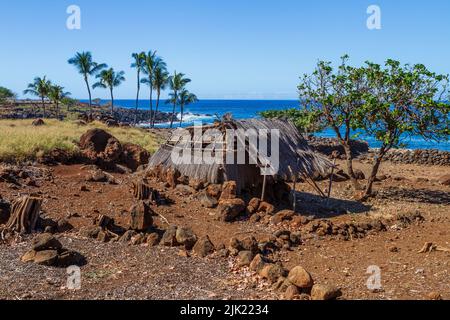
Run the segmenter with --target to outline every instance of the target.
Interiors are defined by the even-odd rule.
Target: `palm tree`
[[[55,104],[56,110],[56,116],[59,120],[59,104],[64,101],[64,99],[71,95],[70,91],[69,93],[64,91],[64,87],[62,87],[58,85],[53,85],[52,87],[51,85],[48,95],[49,99]]]
[[[92,99],[90,86],[88,80],[89,76],[95,76],[101,71],[106,68],[107,68],[107,64],[99,64],[93,61],[91,52],[78,52],[74,57],[68,60],[68,63],[75,66],[80,74],[82,74],[87,87],[89,98],[89,105],[91,115],[92,113]]]
[[[48,96],[51,85],[50,81],[46,79],[46,75],[42,78],[40,77],[36,77],[33,82],[29,84],[27,88],[23,93],[26,94],[30,94],[36,96],[41,98],[43,110],[43,115],[44,119],[46,117],[45,98]]]
[[[114,115],[114,99],[113,90],[114,88],[119,86],[121,83],[125,81],[124,72],[122,71],[116,73],[113,68],[109,68],[111,69],[104,70],[100,72],[101,73],[96,76],[100,80],[94,84],[93,87],[94,89],[99,87],[102,88],[107,89],[107,87],[110,91],[111,99],[111,115]]]
[[[153,128],[155,124],[156,120],[156,116],[158,112],[159,106],[160,101],[161,91],[166,89],[167,86],[169,81],[169,74],[167,71],[165,66],[160,65],[156,68],[154,72],[153,83],[153,89],[157,91],[157,96],[156,107],[155,112],[151,121],[151,127]]]
[[[139,100],[140,87],[141,83],[140,75],[144,68],[145,64],[146,55],[144,51],[140,53],[133,53],[132,55],[132,59],[133,57],[134,61],[131,65],[132,68],[136,68],[137,72],[137,90],[136,103],[135,110],[134,125],[136,125],[137,121],[137,116]]]
[[[181,91],[178,96],[178,103],[180,106],[181,115],[180,120],[180,127],[181,127],[183,120],[184,111],[184,107],[192,103],[194,103],[198,101],[198,99],[196,95],[189,92],[189,91],[185,89]]]
[[[178,96],[179,92],[183,90],[188,83],[192,81],[191,80],[187,78],[185,78],[185,74],[181,73],[177,73],[175,70],[174,75],[173,75],[169,77],[169,84],[170,88],[172,91],[171,95],[170,93],[171,99],[168,101],[173,104],[173,112],[172,112],[170,128],[173,128],[173,124],[175,115],[175,110],[178,103]]]
[[[150,122],[152,121],[153,115],[153,81],[155,70],[159,67],[164,67],[166,66],[165,62],[161,58],[156,55],[157,51],[152,51],[150,50],[146,56],[145,58],[144,65],[145,66],[143,70],[144,72],[147,76],[147,78],[143,79],[142,82],[148,85],[150,89],[150,118],[151,116]]]

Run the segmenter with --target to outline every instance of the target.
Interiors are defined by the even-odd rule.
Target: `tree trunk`
[[[44,97],[41,97],[42,104],[43,110],[43,118],[46,118],[46,110]]]
[[[153,96],[153,89],[152,84],[153,86],[151,76],[149,76],[148,81],[149,81],[150,91],[150,127],[151,125],[152,120],[153,118],[153,104],[152,100]]]
[[[156,118],[159,108],[160,96],[161,92],[158,88],[157,95],[157,100],[156,104],[155,113],[152,120],[151,127],[154,128],[156,122]]]
[[[137,81],[137,93],[136,102],[135,111],[134,122],[134,126],[136,126],[137,122],[138,105],[139,101],[140,85],[140,75],[138,70]]]
[[[183,122],[184,106],[182,105],[180,105],[180,109],[181,113],[180,118],[180,127],[181,127]]]
[[[375,181],[381,164],[384,156],[386,152],[386,147],[383,146],[380,150],[376,156],[374,165],[373,166],[370,177],[369,178],[365,193],[365,196],[368,197],[372,195],[373,189],[373,185]]]
[[[361,187],[356,178],[353,168],[353,155],[351,150],[351,146],[347,143],[343,145],[346,156],[346,160],[347,172],[350,177],[350,178],[355,190],[359,190],[362,188]]]
[[[173,109],[171,117],[171,122],[170,127],[172,130],[173,126],[174,118],[176,106],[176,103],[173,104]]]
[[[114,119],[114,101],[113,90],[114,89],[110,88],[111,98],[111,115]]]
[[[91,92],[89,84],[87,77],[86,75],[85,78],[85,82],[87,87],[89,99],[89,105],[90,113],[90,117],[92,117],[92,99]]]
[[[28,196],[23,196],[25,197],[20,198],[12,203],[11,214],[10,218],[7,224],[6,223],[6,228],[19,233],[31,233],[35,231],[39,216],[42,203],[42,199]]]
[[[60,120],[59,113],[59,103],[58,102],[54,103],[56,104],[56,116],[58,120]]]

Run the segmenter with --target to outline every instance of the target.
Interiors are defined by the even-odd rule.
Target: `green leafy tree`
[[[72,94],[69,92],[64,92],[64,87],[62,87],[58,85],[52,85],[49,90],[48,94],[48,98],[55,104],[56,114],[56,116],[59,120],[60,111],[59,107],[63,100]]]
[[[99,64],[93,61],[91,52],[78,52],[74,57],[68,60],[68,63],[76,67],[78,71],[83,77],[88,91],[89,99],[89,104],[90,112],[92,115],[92,100],[91,89],[89,83],[89,77],[95,76],[104,69],[107,68],[107,64]]]
[[[342,146],[345,151],[347,171],[355,189],[360,189],[353,167],[352,138],[352,130],[358,129],[359,122],[356,119],[357,111],[363,103],[362,96],[364,93],[366,80],[364,76],[364,70],[360,68],[355,68],[347,65],[348,55],[341,57],[342,61],[336,71],[330,62],[319,61],[313,73],[304,75],[298,88],[301,102],[305,114],[311,113],[311,115],[303,118],[318,122],[320,127],[322,126],[331,128],[335,133],[338,141]]]
[[[151,121],[151,127],[153,128],[155,125],[157,113],[158,113],[160,100],[161,92],[166,89],[169,82],[169,74],[167,70],[165,65],[161,65],[156,68],[154,72],[153,83],[153,89],[157,91],[157,96],[155,112]]]
[[[178,104],[180,107],[180,111],[181,115],[180,116],[180,128],[183,122],[184,110],[185,106],[190,105],[188,104],[194,103],[198,101],[197,95],[190,93],[188,90],[184,89],[178,94]],[[171,98],[173,98],[172,95]]]
[[[367,89],[364,93],[364,105],[357,110],[359,125],[370,135],[379,141],[381,145],[375,157],[373,166],[366,189],[365,196],[371,196],[374,182],[384,157],[393,148],[404,147],[407,140],[413,136],[420,136],[426,140],[437,141],[448,140],[449,132],[449,116],[450,106],[448,100],[448,87],[449,79],[448,75],[437,74],[430,71],[422,64],[410,65],[403,65],[399,62],[394,60],[388,60],[383,67],[375,63],[367,62],[364,71],[367,81]]]
[[[146,56],[145,52],[140,52],[142,53],[134,53],[132,54],[133,62],[131,65],[131,67],[136,69],[137,77],[137,90],[136,101],[135,110],[134,125],[136,125],[137,121],[137,115],[139,102],[139,98],[141,82],[141,74],[144,69]]]
[[[172,91],[170,95],[170,99],[167,101],[173,105],[173,108],[171,118],[170,128],[173,128],[173,123],[175,119],[175,114],[176,108],[179,102],[179,93],[184,89],[187,84],[191,82],[191,80],[190,79],[185,77],[185,74],[174,71],[173,75],[169,77],[169,86]]]
[[[39,77],[36,77],[32,83],[28,84],[28,85],[27,89],[22,92],[26,95],[28,94],[36,96],[40,98],[42,103],[43,112],[43,116],[45,119],[46,115],[46,109],[45,100],[48,96],[51,86],[51,82],[45,78],[47,77],[45,76],[43,78]]]
[[[16,94],[9,89],[8,89],[4,87],[0,87],[0,103],[2,103],[6,101],[11,99],[15,99],[16,98]]]
[[[158,57],[156,51],[152,51],[150,50],[147,54],[145,58],[143,71],[147,77],[142,79],[142,83],[149,85],[150,99],[150,122],[152,121],[153,115],[153,85],[154,75],[156,70],[161,67],[165,67],[166,65],[162,58]]]
[[[319,132],[325,129],[325,125],[320,121],[321,113],[316,111],[317,112],[308,111],[303,109],[297,108],[293,108],[285,110],[271,110],[260,112],[261,116],[267,119],[275,119],[290,120],[297,128],[301,132],[308,134]]]
[[[98,81],[93,86],[93,88],[100,88],[109,89],[111,98],[111,115],[114,116],[114,96],[113,92],[114,88],[120,86],[125,80],[124,73],[123,71],[115,72],[113,68],[101,71],[97,76]]]

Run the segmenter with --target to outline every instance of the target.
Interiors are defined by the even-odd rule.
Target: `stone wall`
[[[341,159],[345,158],[344,148],[341,146],[336,138],[324,138],[311,135],[307,137],[308,144],[315,150],[321,153],[330,157],[333,153],[333,152],[337,151]],[[367,142],[363,141],[351,141],[351,148],[352,152],[355,157],[365,154],[369,152],[369,146]]]
[[[397,150],[392,150],[385,156],[385,160],[395,163],[411,164],[430,165],[446,166],[450,166],[450,152],[445,151],[433,150],[418,150],[396,149]],[[361,160],[369,160],[373,159],[375,154],[377,150],[372,148],[368,153],[363,155],[358,158]]]

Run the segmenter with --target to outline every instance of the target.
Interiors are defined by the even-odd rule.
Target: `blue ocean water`
[[[216,119],[221,117],[227,113],[231,113],[235,119],[241,119],[258,117],[258,113],[267,110],[279,110],[298,107],[300,101],[292,100],[201,100],[196,103],[190,105],[186,107],[183,126],[188,126],[193,125],[195,121],[200,121],[206,123],[211,123]],[[426,141],[420,137],[412,137],[404,140],[407,149],[436,149],[450,151],[450,140],[438,143],[430,141]],[[116,100],[115,105],[126,108],[135,108],[135,100]],[[358,139],[362,139],[367,141],[371,147],[375,148],[380,146],[379,142],[371,137],[367,136],[363,133],[358,136]],[[166,112],[172,112],[172,106],[161,100],[159,110]],[[334,131],[328,129],[318,135],[324,137],[335,137]],[[139,109],[149,109],[149,100],[140,100],[139,105]],[[159,127],[165,127],[169,124],[159,124]],[[152,106],[155,107],[156,103],[155,101]],[[109,101],[102,101],[103,104]]]

